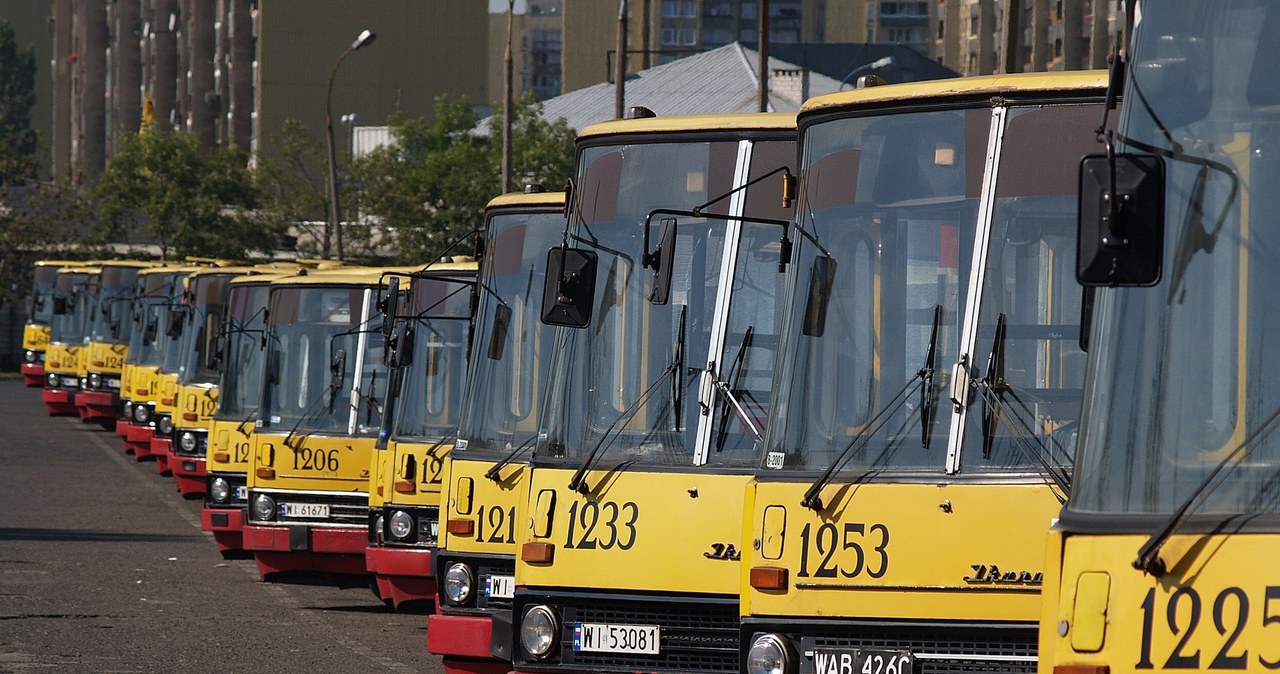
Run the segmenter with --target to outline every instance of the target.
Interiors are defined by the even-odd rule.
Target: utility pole
[[[759,87],[758,112],[769,112],[769,80],[768,57],[769,50],[768,33],[768,0],[759,0],[758,5],[758,73]]]
[[[512,187],[511,175],[512,171],[512,118],[513,80],[513,49],[512,51],[514,12],[514,0],[508,0],[508,27],[504,58],[503,126],[502,137],[501,192],[511,191]]]
[[[622,119],[625,112],[625,88],[627,41],[627,0],[620,0],[618,13],[617,40],[615,59],[615,118]]]

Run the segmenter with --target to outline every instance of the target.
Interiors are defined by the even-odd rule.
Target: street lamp
[[[869,63],[855,68],[848,73],[844,77],[840,82],[837,91],[843,90],[843,88],[855,74],[865,70],[873,70],[883,68],[893,64],[894,60],[892,56],[886,56]]]
[[[332,95],[334,80],[339,67],[349,54],[372,43],[376,37],[375,33],[366,29],[360,33],[350,47],[343,51],[333,65],[328,81],[326,100],[326,123],[330,200],[329,226],[324,242],[323,257],[327,258],[330,252],[329,243],[331,234],[336,238],[336,258],[341,261],[343,257],[343,241],[339,218],[339,200],[336,170],[336,156],[332,112]]]

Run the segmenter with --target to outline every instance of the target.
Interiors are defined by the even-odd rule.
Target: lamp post
[[[326,129],[330,198],[329,225],[327,229],[323,249],[323,257],[328,258],[330,250],[329,245],[331,236],[336,239],[336,258],[341,261],[343,257],[343,242],[339,216],[340,211],[336,169],[336,156],[332,112],[332,95],[334,80],[339,67],[349,54],[372,43],[376,37],[375,33],[366,29],[360,33],[350,47],[343,51],[333,65],[328,81],[326,100]]]
[[[865,70],[873,70],[883,68],[893,64],[894,60],[892,56],[886,56],[869,63],[855,68],[848,73],[844,77],[840,82],[837,91],[843,90],[843,88],[855,74]]]

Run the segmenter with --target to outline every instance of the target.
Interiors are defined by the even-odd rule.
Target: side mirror
[[[186,311],[175,308],[170,311],[165,333],[168,338],[177,338],[181,336],[183,329],[186,316]]]
[[[1163,253],[1165,178],[1163,160],[1158,156],[1147,154],[1118,154],[1110,158],[1106,155],[1088,155],[1081,160],[1079,178],[1079,229],[1077,247],[1077,280],[1085,286],[1152,286],[1159,282],[1162,272]]]
[[[390,340],[395,329],[395,319],[398,311],[400,278],[396,277],[391,277],[386,289],[387,295],[380,304],[383,315],[382,331],[385,340]]]
[[[582,328],[590,324],[592,316],[592,305],[594,298],[598,255],[594,252],[561,247],[555,247],[548,252],[541,318],[548,325]]]
[[[649,298],[649,303],[657,305],[664,305],[668,303],[670,298],[670,289],[673,273],[673,266],[676,238],[677,220],[673,218],[663,218],[662,223],[662,228],[658,249],[652,254],[645,252],[645,264],[654,268],[654,286]]]
[[[490,360],[502,360],[512,317],[512,310],[508,305],[500,304],[495,307],[493,326],[488,346],[487,355]]]
[[[822,336],[825,330],[825,321],[834,283],[837,266],[836,260],[828,256],[820,255],[814,259],[811,269],[810,280],[802,330],[803,335],[817,337]]]
[[[143,337],[143,341],[147,343],[153,343],[156,338],[158,330],[158,319],[151,317],[148,320],[144,328]]]
[[[330,365],[330,371],[331,377],[330,386],[335,391],[339,390],[342,386],[344,381],[345,375],[346,353],[345,349],[338,349],[335,353]]]
[[[1091,329],[1094,311],[1094,304],[1096,291],[1095,287],[1088,286],[1083,288],[1081,307],[1080,330],[1078,341],[1080,349],[1085,352],[1089,351]]]
[[[220,333],[212,340],[210,348],[206,355],[206,367],[221,373],[226,371],[224,353],[227,347],[227,340],[225,334]]]
[[[390,359],[387,365],[392,368],[401,368],[409,366],[413,360],[413,349],[414,333],[408,321],[397,321],[393,336],[389,339],[389,347]]]
[[[53,315],[65,315],[69,313],[69,306],[68,299],[64,296],[55,296],[53,299]]]

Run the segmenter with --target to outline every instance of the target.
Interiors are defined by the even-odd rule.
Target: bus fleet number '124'
[[[1138,669],[1153,669],[1152,637],[1157,625],[1163,623],[1178,641],[1162,665],[1161,669],[1200,669],[1203,659],[1212,656],[1206,667],[1212,670],[1250,670],[1250,651],[1247,643],[1237,643],[1250,619],[1250,601],[1244,590],[1238,587],[1225,587],[1208,606],[1194,587],[1184,586],[1172,591],[1165,611],[1157,612],[1155,588],[1149,589],[1142,603],[1143,620],[1139,662],[1134,666]],[[1221,646],[1214,655],[1189,646],[1194,634],[1203,627],[1202,618],[1207,608],[1213,628],[1221,638]],[[1280,622],[1280,587],[1268,586],[1261,601],[1261,623],[1263,628]],[[1269,660],[1257,653],[1257,662],[1268,670],[1280,670],[1280,658]],[[1260,643],[1274,644],[1280,641],[1280,632],[1275,636]]]

